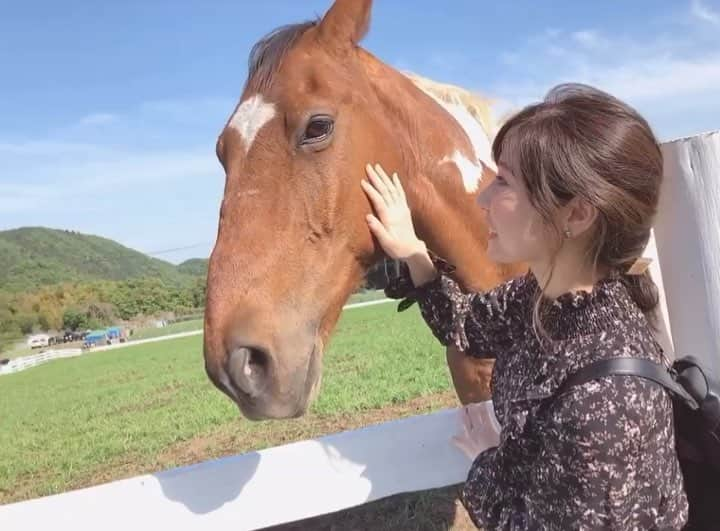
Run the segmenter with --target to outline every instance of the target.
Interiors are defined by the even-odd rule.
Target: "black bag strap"
[[[674,378],[669,369],[662,365],[649,360],[626,357],[599,360],[588,365],[571,374],[558,390],[557,394],[561,394],[571,387],[580,385],[594,379],[612,375],[627,375],[641,377],[652,381],[662,386],[675,395],[682,399],[691,409],[695,410],[699,407],[697,402]]]

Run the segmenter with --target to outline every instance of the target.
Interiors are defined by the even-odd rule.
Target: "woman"
[[[460,497],[476,525],[489,529],[681,529],[686,521],[688,508],[675,449],[671,400],[661,387],[636,377],[605,377],[556,393],[569,374],[598,359],[627,356],[664,361],[663,351],[654,339],[651,315],[658,302],[657,291],[647,271],[635,271],[650,234],[662,177],[662,155],[648,123],[628,105],[601,91],[583,85],[562,85],[551,90],[545,100],[522,110],[503,125],[493,143],[493,155],[499,169],[496,179],[485,188],[477,200],[487,212],[489,235],[487,253],[495,262],[528,262],[529,272],[486,293],[465,294],[451,276],[452,268],[432,257],[415,233],[399,176],[388,177],[379,166],[367,168],[369,181],[362,182],[378,216],[368,215],[368,225],[388,255],[406,262],[414,288],[404,295],[418,301],[423,317],[441,343],[496,358],[492,381],[493,408],[501,429],[493,443],[491,418],[469,418],[461,445],[474,451],[474,460]]]

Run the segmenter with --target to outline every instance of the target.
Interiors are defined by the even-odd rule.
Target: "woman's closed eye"
[[[506,178],[499,174],[495,177],[496,184],[501,185],[499,186],[504,186],[508,185]]]

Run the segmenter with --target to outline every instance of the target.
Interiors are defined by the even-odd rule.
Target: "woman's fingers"
[[[376,163],[374,168],[377,175],[379,176],[388,192],[389,196],[395,200],[399,195],[397,191],[394,183],[387,174],[379,163]]]
[[[478,453],[475,442],[472,435],[473,428],[472,423],[468,415],[468,410],[464,407],[459,410],[458,420],[459,428],[458,433],[450,438],[453,444],[454,444],[470,458],[474,460]]]
[[[477,455],[473,443],[468,439],[456,436],[453,436],[451,439],[454,444],[468,457],[473,460]]]
[[[501,427],[495,418],[492,404],[486,402],[469,404],[467,407],[469,421],[472,425],[470,438],[481,444],[483,448],[487,448],[497,446],[500,441],[500,437]]]
[[[385,203],[389,204],[393,202],[394,197],[382,177],[372,165],[368,164],[366,167],[366,172],[372,184],[379,193]]]
[[[385,217],[386,213],[387,203],[386,201],[374,186],[367,181],[361,179],[361,185],[368,195],[372,203],[374,208],[378,214],[381,218]]]
[[[393,173],[392,179],[399,196],[401,197],[403,201],[407,202],[407,199],[403,188],[398,175],[397,173]]]
[[[458,418],[460,436],[469,437],[470,431],[472,428],[472,424],[467,414],[467,409],[464,407],[459,410],[459,420]]]
[[[377,217],[369,213],[366,217],[370,230],[375,236],[382,247],[386,250],[392,248],[392,239],[385,226]]]

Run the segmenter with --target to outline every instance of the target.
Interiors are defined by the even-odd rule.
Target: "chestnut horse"
[[[209,266],[204,343],[205,369],[215,385],[234,400],[248,419],[297,417],[304,413],[320,387],[323,350],[345,303],[371,266],[384,256],[364,221],[372,207],[360,185],[366,163],[378,163],[401,176],[418,234],[436,254],[456,266],[458,279],[469,289],[487,289],[526,270],[523,266],[505,267],[491,263],[484,254],[488,234],[484,214],[474,199],[493,177],[490,147],[494,130],[485,101],[469,106],[460,101],[469,95],[458,90],[453,94],[429,81],[399,73],[357,45],[369,27],[371,0],[337,0],[321,20],[279,28],[255,45],[251,53],[248,77],[240,101],[217,141],[217,155],[227,175],[217,237]],[[492,360],[478,359],[450,348],[447,352],[449,368],[461,402],[488,399]]]

